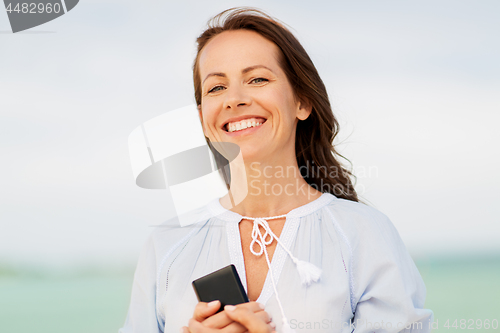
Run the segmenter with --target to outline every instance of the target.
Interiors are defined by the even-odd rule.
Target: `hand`
[[[248,308],[229,305],[226,305],[224,310],[229,318],[241,324],[247,329],[249,333],[270,333],[275,332],[274,330],[276,326],[272,321],[263,320],[262,317],[251,311]]]
[[[189,323],[189,329],[186,327],[181,328],[183,332],[218,332],[220,331],[230,333],[239,333],[248,332],[247,328],[229,317],[228,311],[223,311],[219,313],[215,314],[220,307],[220,301],[214,301],[209,303],[199,302],[195,308],[193,317]],[[252,315],[249,320],[252,321],[258,320],[266,324],[272,320],[269,316],[263,309],[263,305],[255,302],[250,302],[248,303],[243,303],[236,306],[237,308],[247,310]],[[248,317],[245,310],[244,319]],[[272,322],[270,327],[275,326]]]

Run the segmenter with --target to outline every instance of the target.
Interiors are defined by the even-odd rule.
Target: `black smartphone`
[[[211,273],[192,282],[193,287],[199,301],[204,302],[210,302],[218,299],[221,303],[221,307],[217,312],[222,311],[225,305],[234,305],[249,302],[248,297],[244,289],[238,274],[234,265],[232,264],[221,269]]]

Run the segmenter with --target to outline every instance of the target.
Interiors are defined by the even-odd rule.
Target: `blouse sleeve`
[[[376,211],[371,217],[356,225],[356,232],[359,236],[353,247],[353,267],[355,307],[353,322],[355,333],[380,332],[403,332],[407,333],[426,332],[431,332],[430,325],[433,318],[433,311],[424,308],[426,289],[418,270],[406,249],[397,231],[389,219],[380,212]]]
[[[156,253],[153,239],[151,235],[147,242],[143,248],[135,271],[130,304],[124,326],[119,331],[119,333],[156,333],[163,332],[163,326],[158,322],[156,311]]]

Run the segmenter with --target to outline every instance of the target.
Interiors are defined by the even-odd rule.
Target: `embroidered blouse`
[[[291,328],[298,332],[408,332],[429,332],[433,317],[432,311],[424,308],[426,290],[422,278],[391,221],[379,211],[361,203],[337,198],[331,194],[325,192],[321,197],[286,214],[286,221],[279,238],[283,245],[276,247],[271,263],[271,267],[276,284],[278,295]],[[158,226],[152,233],[144,247],[135,272],[130,305],[125,324],[118,333],[142,333],[179,332],[180,328],[187,325],[198,301],[191,285],[192,281],[230,264],[235,264],[245,290],[247,286],[244,261],[238,224],[243,216],[222,207],[219,200],[215,200],[196,212],[199,222],[183,227],[177,226],[171,221]],[[322,270],[320,279],[307,286],[302,284],[295,265],[283,246],[289,250],[297,259],[310,262]],[[261,293],[257,301],[265,305],[265,310],[275,319],[281,318],[280,308],[268,273]],[[282,328],[280,320],[274,320],[280,333]]]

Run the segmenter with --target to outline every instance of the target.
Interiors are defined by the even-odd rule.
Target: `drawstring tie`
[[[277,236],[273,232],[269,226],[267,220],[276,219],[287,217],[285,215],[262,218],[242,217],[244,219],[253,220],[252,239],[250,246],[250,250],[255,256],[259,256],[264,253],[269,270],[272,284],[282,316],[283,326],[283,333],[293,333],[295,332],[290,326],[286,317],[280,300],[278,294],[266,246],[269,245],[276,239],[277,243],[286,251],[296,266],[303,285],[308,286],[313,282],[317,282],[321,275],[322,270],[311,263],[299,260],[285,247]],[[259,244],[260,250],[255,252],[254,248],[255,244]],[[265,232],[263,236],[259,226],[263,228]]]

